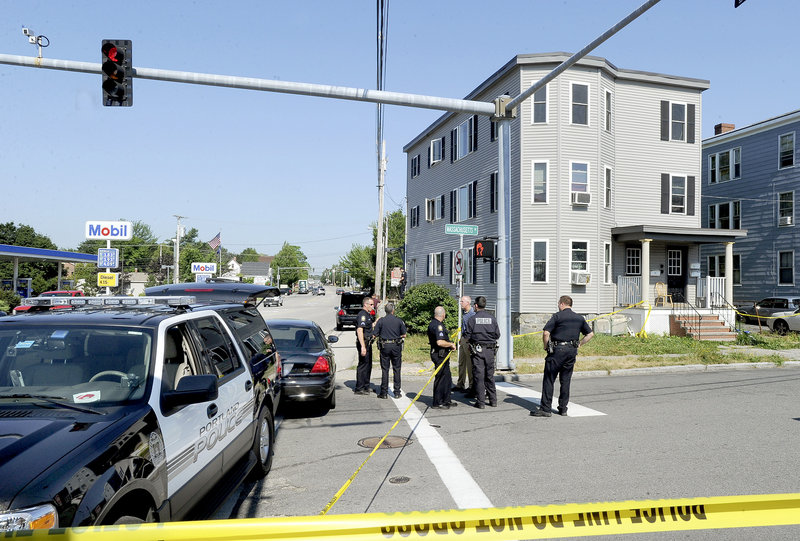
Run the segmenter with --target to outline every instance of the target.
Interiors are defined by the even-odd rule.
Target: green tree
[[[308,271],[303,269],[293,269],[290,267],[308,267],[308,262],[305,255],[298,246],[291,245],[285,241],[282,248],[275,256],[271,264],[274,275],[280,274],[280,283],[289,285],[290,287],[300,279],[308,279]]]
[[[434,309],[438,306],[444,306],[446,313],[445,324],[452,333],[458,326],[458,301],[452,297],[447,289],[435,283],[424,283],[410,288],[404,297],[399,303],[396,310],[398,317],[404,320],[410,332],[421,333],[427,332],[428,326],[433,317]]]
[[[257,262],[260,256],[260,254],[253,248],[246,248],[238,255],[237,259],[239,263],[248,262]]]
[[[18,278],[32,278],[32,287],[35,296],[45,291],[57,288],[58,263],[40,260],[38,261],[20,261],[18,271]],[[0,225],[0,244],[49,249],[59,249],[47,236],[39,234],[30,226],[21,224],[17,227],[12,221]],[[13,279],[13,262],[8,260],[0,262],[0,276],[4,279]]]
[[[218,262],[218,255],[207,242],[199,240],[199,234],[197,228],[191,228],[181,239],[179,274],[179,280],[182,282],[191,282],[195,280],[194,274],[191,271],[191,262]],[[218,269],[218,273],[222,274],[222,269]]]
[[[375,249],[362,245],[354,244],[349,252],[340,259],[339,265],[348,272],[347,276],[351,277],[361,284],[362,289],[374,291],[375,265]]]

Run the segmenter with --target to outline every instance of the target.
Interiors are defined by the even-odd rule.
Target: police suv
[[[163,297],[92,297],[24,299],[33,308],[27,314],[0,318],[0,531],[178,520],[207,517],[248,474],[263,478],[271,468],[274,437],[274,415],[278,405],[280,360],[263,319],[251,304],[238,302],[199,302],[192,296]],[[52,302],[72,304],[72,310],[47,311]]]

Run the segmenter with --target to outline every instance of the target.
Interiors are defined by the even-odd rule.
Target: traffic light
[[[475,241],[474,248],[474,254],[476,258],[481,258],[485,260],[494,260],[494,241],[490,239],[484,239]]]
[[[102,56],[102,82],[103,106],[132,106],[132,47],[131,40],[103,40],[101,48]]]

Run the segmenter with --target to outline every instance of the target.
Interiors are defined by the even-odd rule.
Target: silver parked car
[[[772,317],[778,313],[789,312],[793,312],[800,307],[800,298],[793,296],[776,296],[763,299],[752,305],[746,305],[738,307],[738,311],[745,322],[753,323],[757,323],[759,319],[764,323],[775,321],[767,318]]]

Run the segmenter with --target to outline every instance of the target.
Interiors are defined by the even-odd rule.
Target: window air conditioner
[[[785,226],[792,225],[793,221],[792,217],[790,216],[783,216],[785,217],[780,217],[779,222],[780,226]]]
[[[573,205],[589,205],[591,201],[591,192],[571,192],[571,201]]]
[[[574,285],[589,285],[591,275],[588,271],[572,270],[570,272],[570,283]]]

